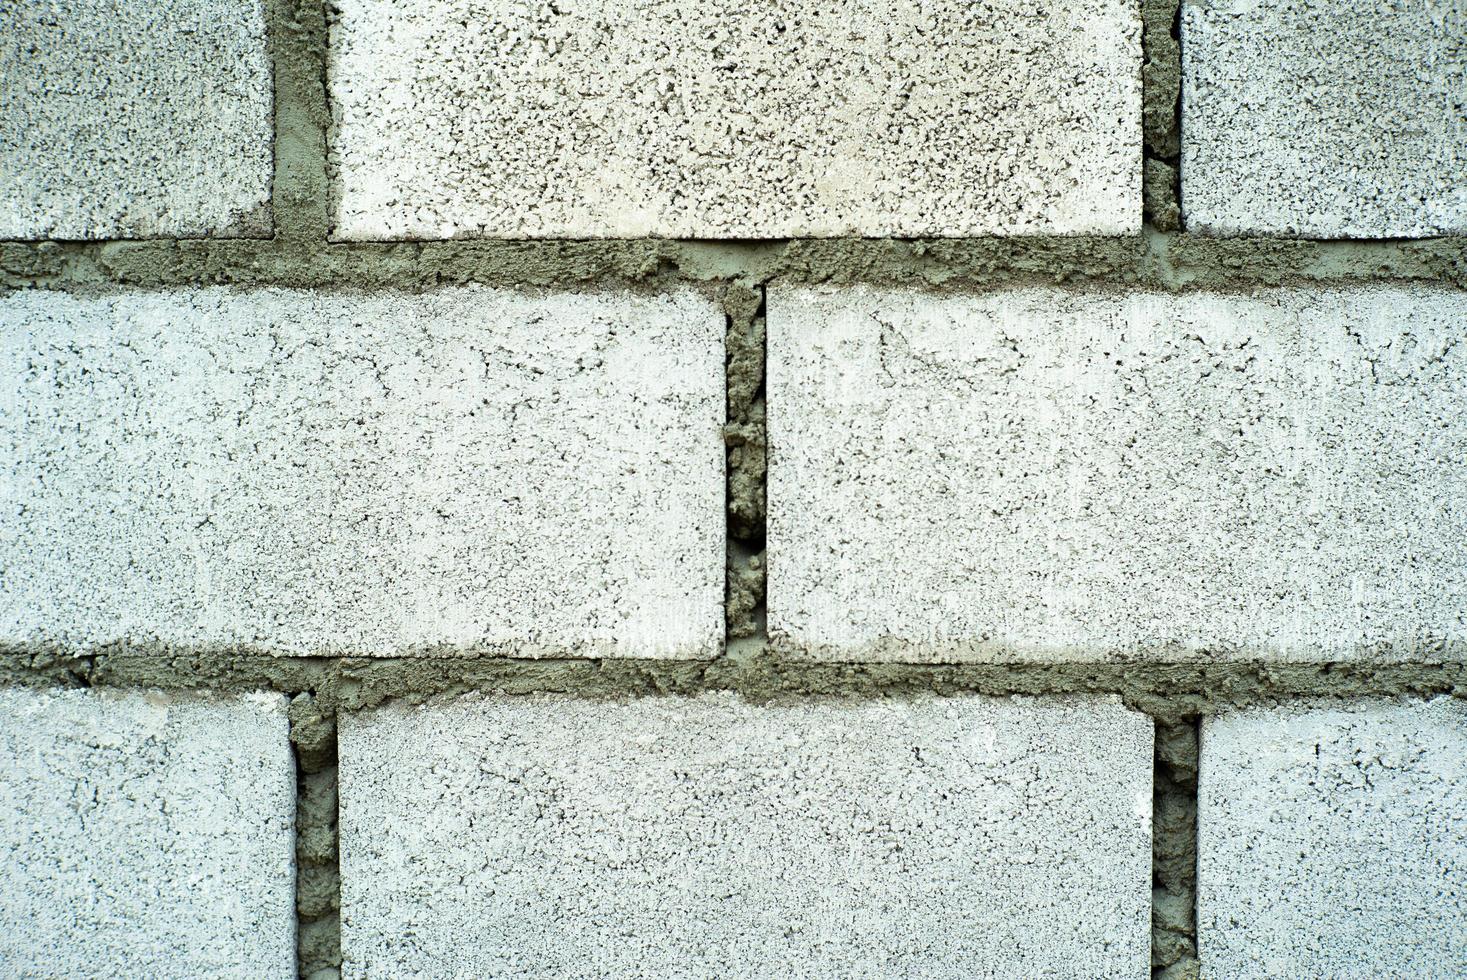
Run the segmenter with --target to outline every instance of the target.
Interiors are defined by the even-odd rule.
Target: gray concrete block
[[[0,113],[0,238],[39,239],[137,238],[159,236],[269,236],[273,154],[273,75],[266,46],[264,5],[260,0],[16,0],[0,4],[0,75],[4,80],[4,111]]]
[[[1467,360],[1467,294],[1440,288],[1283,289],[1254,295],[1136,294],[1030,289],[976,295],[861,289],[771,289],[769,296],[769,625],[775,642],[802,655],[826,659],[970,660],[1183,659],[1375,660],[1461,658],[1467,653]]]
[[[11,689],[0,690],[0,924],[0,975],[7,977],[292,977],[295,971],[294,833],[295,775],[283,696],[262,693],[223,698],[153,692]]]
[[[1372,700],[1250,708],[1207,719],[1202,732],[1199,795],[1199,943],[1205,977],[1467,977],[1467,702],[1445,697],[1427,702]]]
[[[471,287],[412,294],[203,289],[82,296],[31,290],[0,299],[0,569],[0,639],[13,644],[50,642],[84,650],[115,641],[182,649],[241,646],[287,653],[400,654],[477,653],[707,657],[721,649],[724,581],[723,314],[706,293],[534,293]]]
[[[1467,232],[1467,6],[1458,0],[1363,3],[1355,0],[1184,0],[1182,8],[1182,207],[1189,230],[1214,234],[1296,235],[1323,238],[1408,237]]]
[[[349,239],[476,237],[732,237],[1136,233],[1141,222],[1140,17],[1134,0],[866,0],[685,3],[681,0],[563,0],[552,5],[465,0],[341,0],[331,36],[330,78],[336,235]]]
[[[923,976],[1146,976],[1149,952],[1152,725],[1114,700],[942,699],[808,702],[757,706],[724,694],[611,703],[544,697],[467,697],[415,707],[395,706],[341,719],[343,976],[768,977]]]

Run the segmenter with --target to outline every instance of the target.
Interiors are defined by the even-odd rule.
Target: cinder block
[[[1467,702],[1443,697],[1430,702],[1373,700],[1251,708],[1207,719],[1203,728],[1199,793],[1199,942],[1204,975],[1229,978],[1300,977],[1467,977]]]
[[[269,236],[273,155],[273,85],[262,0],[19,0],[0,4],[0,75],[4,80],[4,110],[0,114],[0,239],[81,239],[168,236]]]
[[[1181,202],[1188,229],[1213,234],[1295,235],[1323,238],[1424,236],[1467,231],[1467,6],[1459,0],[1269,0],[1182,0],[1183,93]]]
[[[1467,432],[1467,293],[1434,288],[1291,288],[1252,295],[1136,294],[1030,289],[975,295],[869,289],[772,289],[769,298],[769,625],[776,643],[803,655],[824,659],[964,660],[1179,659],[1377,660],[1457,658],[1467,654]]]
[[[330,79],[336,235],[348,239],[483,237],[733,237],[1137,233],[1141,222],[1140,17],[1135,0],[866,0],[737,2],[733,0],[561,0],[549,5],[485,0],[341,0],[331,36]]]
[[[609,703],[546,697],[468,697],[416,707],[395,706],[342,719],[340,751],[343,972],[348,979],[413,975],[605,977],[634,976],[799,977],[1045,975],[1146,976],[1150,941],[1152,727],[1149,720],[1112,700],[940,699],[860,701],[821,700],[757,707],[725,694]]]
[[[471,286],[416,294],[204,289],[83,296],[31,290],[0,299],[0,494],[7,517],[0,529],[0,640],[88,648],[117,641],[179,649],[241,646],[284,653],[713,656],[721,646],[724,580],[723,315],[710,295],[689,289],[666,294],[513,292]]]
[[[289,977],[295,975],[294,819],[295,775],[283,696],[262,693],[224,698],[142,692],[11,689],[0,690],[0,919],[0,973],[7,977]]]

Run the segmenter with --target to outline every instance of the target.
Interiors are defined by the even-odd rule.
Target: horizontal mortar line
[[[1053,695],[1119,695],[1125,702],[1153,714],[1195,715],[1240,704],[1288,698],[1329,697],[1467,695],[1467,663],[1237,662],[1126,662],[1014,664],[917,664],[882,662],[813,662],[767,655],[736,661],[731,658],[700,660],[467,658],[297,657],[234,653],[103,653],[86,655],[0,651],[0,684],[189,690],[273,689],[289,693],[311,692],[323,706],[353,710],[395,700],[474,692],[567,694],[595,699],[730,691],[755,699],[786,696]]]
[[[70,239],[0,239],[0,248],[94,250],[111,248],[230,249],[272,250],[296,256],[302,249],[339,252],[400,250],[405,247],[433,249],[494,251],[575,247],[616,249],[664,246],[774,250],[795,246],[899,246],[920,249],[941,249],[974,245],[1036,250],[1063,249],[1076,245],[1115,244],[1139,245],[1151,240],[1235,248],[1272,249],[1294,247],[1391,250],[1467,247],[1467,233],[1414,238],[1316,238],[1275,235],[1250,236],[1195,235],[1182,231],[1162,232],[1149,228],[1137,234],[993,234],[907,237],[847,235],[756,238],[645,237],[493,237],[373,239],[219,236]]]
[[[911,284],[944,287],[1060,284],[1172,290],[1237,289],[1320,283],[1403,280],[1467,288],[1467,237],[1398,241],[1331,241],[1288,239],[1219,239],[1157,233],[1126,238],[798,239],[765,242],[656,239],[620,240],[452,240],[432,242],[331,243],[290,240],[200,239],[0,244],[0,282],[19,287],[74,289],[106,285],[176,287],[192,285],[287,286],[420,289],[470,282],[511,287],[576,287],[657,281]]]

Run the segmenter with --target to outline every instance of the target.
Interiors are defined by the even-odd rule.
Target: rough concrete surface
[[[1140,231],[1140,11],[1128,0],[864,0],[684,3],[680,0],[561,0],[553,4],[506,4],[492,0],[342,0],[331,30],[330,84],[336,235],[352,240],[463,237],[726,237],[1130,233]]]
[[[449,240],[407,243],[334,243],[278,237],[272,240],[226,239],[134,242],[0,243],[0,288],[87,289],[123,285],[152,288],[214,284],[422,289],[449,283],[476,283],[501,287],[585,288],[589,286],[655,288],[726,282],[897,285],[984,289],[1021,285],[1088,284],[1112,288],[1247,289],[1278,285],[1394,281],[1467,287],[1467,236],[1413,240],[1340,241],[1224,238],[1148,231],[1140,236],[1006,236],[960,239],[799,239],[786,241],[627,239],[585,240]]]
[[[1461,659],[1467,640],[1467,372],[1467,293],[1427,288],[1289,289],[1246,295],[1083,292],[1041,289],[962,295],[897,290],[770,288],[768,301],[770,445],[768,596],[770,636],[786,650],[829,660],[1048,660],[1109,658],[1326,660]]]
[[[1204,974],[1213,977],[1461,977],[1467,970],[1467,702],[1444,698],[1430,701],[1386,700],[1298,703],[1248,709],[1207,719],[1203,728],[1199,798],[1199,936]]]
[[[476,696],[347,716],[340,721],[344,976],[500,976],[1145,976],[1149,952],[1151,721],[1107,699],[1002,699],[830,700],[754,706],[728,695],[620,701]]]
[[[99,3],[94,0],[3,0],[0,4],[0,76],[4,81],[4,110],[0,114],[0,238],[69,239],[213,235],[269,236],[273,122],[271,65],[266,46],[264,5],[258,0],[144,0]]]
[[[0,975],[7,977],[290,977],[295,971],[294,846],[295,771],[288,739],[285,698],[269,693],[220,698],[135,691],[34,690],[0,688],[0,928]]]
[[[45,643],[83,650],[114,641],[176,649],[240,647],[287,653],[485,653],[708,657],[721,648],[724,588],[723,317],[710,296],[687,288],[654,296],[622,292],[544,293],[447,288],[416,294],[207,289],[86,295],[23,291],[0,300],[0,493],[0,635],[12,643]]]
[[[1183,0],[1182,206],[1189,229],[1216,234],[1300,235],[1327,238],[1420,236],[1467,232],[1467,5],[1463,0],[1393,0],[1369,3],[1358,0]]]
[[[1174,161],[1179,152],[1178,112],[1181,66],[1177,18],[1179,0],[1140,0],[1143,25],[1143,124],[1148,157]]]

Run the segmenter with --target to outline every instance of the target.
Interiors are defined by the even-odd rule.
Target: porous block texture
[[[114,642],[179,650],[245,647],[283,653],[712,656],[721,647],[724,580],[723,316],[711,296],[691,289],[664,294],[514,292],[468,286],[416,294],[204,289],[83,296],[29,290],[0,299],[0,502],[0,639],[83,650]]]
[[[255,694],[224,699],[142,692],[10,689],[0,690],[0,945],[0,974],[9,977],[287,977],[295,975],[294,815],[295,775],[283,696]]]
[[[728,237],[1120,233],[1140,231],[1140,16],[1131,0],[775,0],[754,4],[725,0],[562,0],[550,5],[496,0],[341,0],[332,30],[329,71],[336,235],[348,239],[478,237]]]
[[[273,85],[262,0],[12,0],[0,4],[0,74],[4,87],[4,107],[0,114],[0,239],[83,239],[170,236],[269,236],[273,154]]]
[[[1146,976],[1149,952],[1152,726],[1114,700],[939,699],[751,705],[727,694],[611,703],[541,697],[470,697],[343,718],[341,733],[343,974],[357,980],[408,975],[800,977],[1046,975]]]
[[[769,625],[775,642],[797,654],[824,659],[933,660],[1198,659],[1365,660],[1460,658],[1467,650],[1467,423],[1467,293],[1440,289],[1359,288],[1278,290],[1254,295],[1138,294],[1027,289],[973,296],[897,290],[775,288],[769,293]]]
[[[1390,3],[1346,0],[1182,0],[1182,207],[1189,230],[1222,235],[1298,235],[1322,238],[1412,237],[1467,232],[1467,5],[1458,0],[1396,0]]]
[[[1443,698],[1427,702],[1368,700],[1359,702],[1250,708],[1207,719],[1202,732],[1199,795],[1198,935],[1204,976],[1233,978],[1298,977],[1467,977],[1467,701]]]

